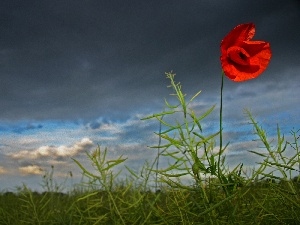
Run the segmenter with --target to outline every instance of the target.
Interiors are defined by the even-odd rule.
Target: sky
[[[75,184],[81,176],[80,170],[71,158],[75,159],[87,166],[91,165],[86,156],[86,152],[91,152],[99,145],[108,149],[108,158],[115,158],[121,155],[127,158],[125,163],[135,171],[139,170],[146,160],[153,161],[157,150],[147,147],[158,144],[158,138],[153,132],[158,132],[159,124],[156,120],[140,120],[142,118],[165,109],[164,98],[173,102],[165,72],[176,72],[175,80],[181,83],[183,91],[189,98],[201,89],[201,93],[194,102],[195,110],[200,113],[215,105],[215,110],[203,121],[208,133],[218,130],[221,75],[220,54],[220,43],[223,37],[238,24],[253,22],[257,29],[253,40],[262,40],[270,42],[272,53],[271,61],[266,71],[256,79],[245,82],[237,83],[225,78],[223,106],[224,141],[231,143],[227,153],[229,166],[234,166],[241,162],[249,166],[255,165],[258,158],[246,152],[259,147],[251,125],[244,112],[245,108],[249,109],[271,138],[276,135],[276,125],[280,126],[282,133],[289,137],[290,131],[300,127],[299,113],[300,51],[300,0],[274,1],[270,0],[236,1],[192,1],[155,1],[121,0],[101,1],[93,0],[81,1],[77,0],[13,1],[1,1],[0,15],[0,190],[12,190],[24,184],[33,189],[41,188],[42,176],[54,167],[54,173],[57,179],[63,180],[67,177]],[[162,162],[160,168],[166,166]]]

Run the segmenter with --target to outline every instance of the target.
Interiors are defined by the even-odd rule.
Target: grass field
[[[49,192],[39,193],[28,190],[25,186],[17,193],[8,192],[0,194],[0,224],[91,224],[300,224],[300,179],[296,179],[284,182],[277,182],[273,179],[255,182],[236,188],[227,198],[216,180],[201,187],[192,187],[188,190],[179,188],[161,187],[160,191],[156,192],[144,189],[144,185],[134,186],[130,183],[115,184],[108,188],[81,192],[75,190],[71,193]]]

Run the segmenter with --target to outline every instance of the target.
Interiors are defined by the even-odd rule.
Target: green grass
[[[75,191],[68,194],[47,192],[41,193],[33,192],[25,188],[17,193],[2,193],[0,196],[0,224],[118,224],[299,224],[300,220],[300,181],[275,182],[271,180],[264,180],[255,182],[237,189],[229,198],[225,198],[223,191],[212,184],[209,186],[205,186],[204,190],[197,189],[191,190],[186,190],[163,187],[159,192],[143,191],[139,187],[133,188],[130,183],[121,186],[115,185],[114,190],[109,191],[101,190],[88,191],[80,193]],[[287,191],[287,186],[292,186],[295,192],[293,193]],[[207,192],[208,202],[203,200],[203,192]]]
[[[174,82],[174,74],[167,74],[179,103],[178,105],[171,105],[166,101],[166,110],[161,113],[154,114],[144,119],[157,119],[166,129],[156,134],[160,139],[159,146],[152,146],[155,150],[159,149],[159,154],[152,164],[145,163],[141,170],[137,172],[122,164],[127,160],[122,156],[112,160],[107,160],[107,149],[101,150],[99,147],[86,155],[93,169],[87,169],[79,160],[73,159],[82,171],[83,177],[82,183],[67,194],[61,192],[64,187],[55,183],[53,170],[43,176],[42,186],[45,191],[41,193],[31,191],[24,184],[16,193],[8,192],[0,193],[0,225],[45,224],[49,225],[54,224],[122,224],[126,225],[145,224],[168,224],[172,225],[187,224],[300,224],[300,174],[299,130],[292,130],[290,134],[293,140],[288,142],[277,127],[277,139],[270,139],[265,131],[259,126],[248,110],[246,113],[253,127],[254,131],[264,148],[259,152],[253,150],[249,151],[262,159],[256,168],[250,171],[244,168],[242,162],[231,169],[227,166],[225,151],[228,145],[221,146],[219,152],[215,151],[215,138],[221,136],[222,131],[208,134],[202,130],[202,121],[212,112],[214,106],[199,116],[191,109],[190,104],[200,92],[187,101],[181,90],[181,85]],[[166,158],[169,163],[165,168],[153,168],[160,158]],[[122,170],[127,170],[128,174],[124,180],[119,177]],[[152,188],[154,182],[156,189]]]

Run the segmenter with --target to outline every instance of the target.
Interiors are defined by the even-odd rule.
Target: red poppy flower
[[[221,64],[224,72],[227,77],[232,80],[237,82],[244,81],[258,77],[266,68],[271,58],[271,54],[270,43],[263,41],[251,41],[255,33],[255,26],[252,22],[247,24],[242,24],[237,26],[222,40],[221,45]]]

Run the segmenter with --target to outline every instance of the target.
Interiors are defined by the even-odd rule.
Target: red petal
[[[255,26],[253,23],[250,23],[246,24],[242,24],[237,26],[227,34],[221,43],[221,49],[224,48],[226,49],[231,46],[236,45],[244,41],[248,41],[252,39],[255,34]]]

